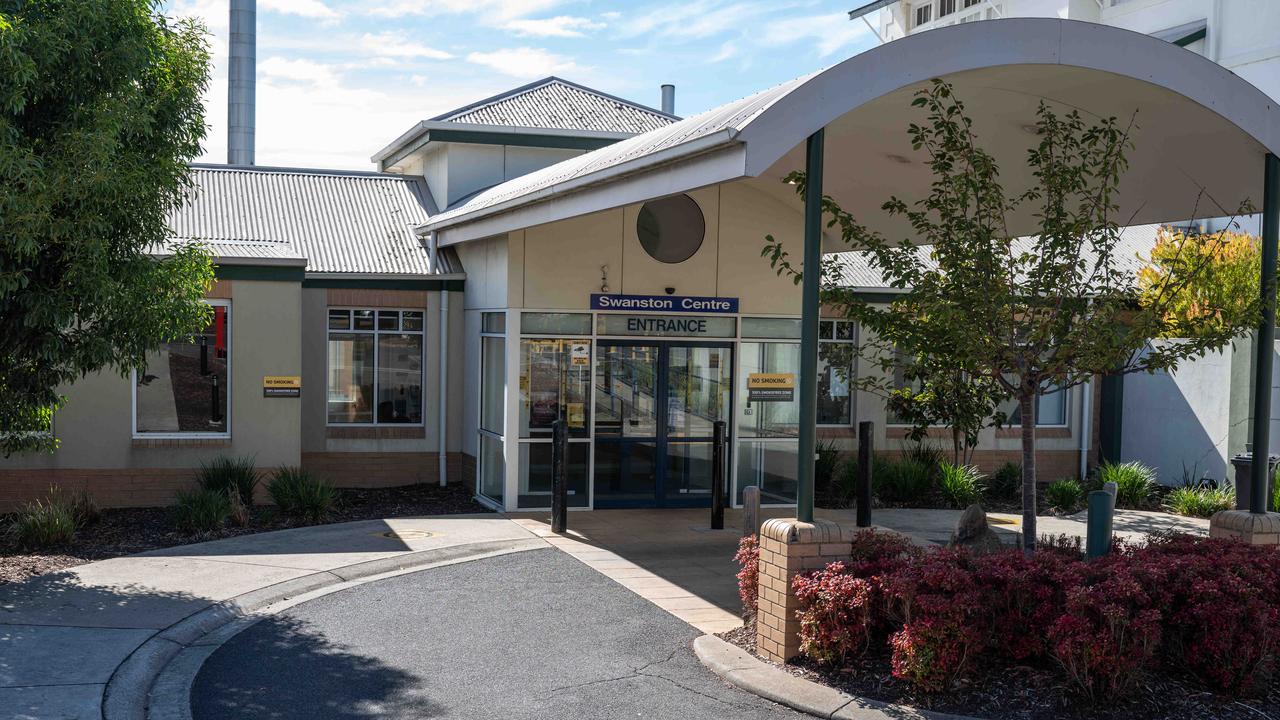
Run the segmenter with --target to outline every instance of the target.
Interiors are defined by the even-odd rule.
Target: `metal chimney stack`
[[[675,86],[672,84],[663,84],[661,87],[661,108],[662,112],[671,115],[675,116]]]
[[[255,149],[256,26],[256,0],[230,0],[230,29],[228,107],[228,165],[253,165]]]

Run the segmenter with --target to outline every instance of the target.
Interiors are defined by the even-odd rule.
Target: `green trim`
[[[440,129],[430,129],[426,140],[433,142],[449,142],[475,144],[589,150],[595,150],[617,143],[620,139],[610,138],[598,138],[518,133],[507,133],[480,131]]]
[[[303,288],[352,289],[403,290],[424,291],[440,291],[461,292],[465,281],[457,279],[446,280],[425,278],[421,279],[354,279],[332,278],[312,278],[303,280]]]
[[[1099,450],[1100,458],[1103,462],[1116,463],[1121,461],[1121,443],[1123,418],[1124,374],[1116,373],[1101,376],[1101,396],[1099,412]]]
[[[1173,44],[1184,48],[1197,41],[1205,39],[1207,36],[1207,28],[1202,28],[1194,32],[1181,38],[1174,40]]]
[[[215,277],[220,280],[263,281],[302,282],[304,278],[305,270],[302,266],[215,265]]]

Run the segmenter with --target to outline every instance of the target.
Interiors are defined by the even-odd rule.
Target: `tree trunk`
[[[1021,422],[1021,431],[1023,490],[1022,495],[1023,517],[1023,546],[1026,553],[1034,553],[1037,536],[1037,498],[1035,452],[1035,394],[1027,393],[1019,399]]]

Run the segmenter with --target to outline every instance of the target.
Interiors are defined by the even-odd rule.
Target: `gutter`
[[[432,130],[447,130],[461,132],[480,132],[513,136],[532,135],[572,138],[582,138],[606,140],[621,140],[634,137],[635,133],[630,133],[590,130],[569,130],[557,128],[542,128],[527,126],[513,126],[429,120],[425,120],[417,123],[371,157],[371,162],[377,164],[395,155],[402,155],[413,151],[430,140],[408,146]]]
[[[665,164],[694,157],[733,143],[738,133],[735,129],[725,129],[703,137],[630,160],[593,173],[573,178],[467,213],[460,208],[454,213],[447,212],[435,220],[429,220],[413,230],[420,235],[429,231],[437,231],[477,220],[549,198],[565,194],[641,172]]]

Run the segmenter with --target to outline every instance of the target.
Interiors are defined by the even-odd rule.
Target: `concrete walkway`
[[[356,522],[251,535],[96,562],[22,583],[0,586],[0,718],[138,719],[144,716],[147,692],[158,671],[199,637],[241,616],[320,588],[463,557],[483,557],[547,546],[517,523],[489,515]]]
[[[637,510],[569,513],[569,533],[562,537],[551,534],[546,514],[458,516],[361,522],[303,528],[232,538],[93,563],[20,583],[0,586],[0,718],[143,718],[148,692],[161,670],[209,633],[250,613],[280,608],[281,603],[362,580],[467,559],[553,546],[701,631],[713,633],[737,627],[740,622],[733,557],[740,535],[740,512],[727,512],[726,530],[710,531],[708,510]],[[878,510],[872,515],[876,525],[904,532],[924,545],[946,541],[959,513],[945,510]],[[1129,536],[1170,529],[1205,534],[1208,522],[1149,512],[1118,511],[1116,532]],[[1039,520],[1041,533],[1083,535],[1083,515]],[[994,514],[992,524],[1012,542],[1019,518]],[[852,511],[818,511],[818,516],[854,526]],[[787,515],[788,509],[773,509],[765,515]]]

